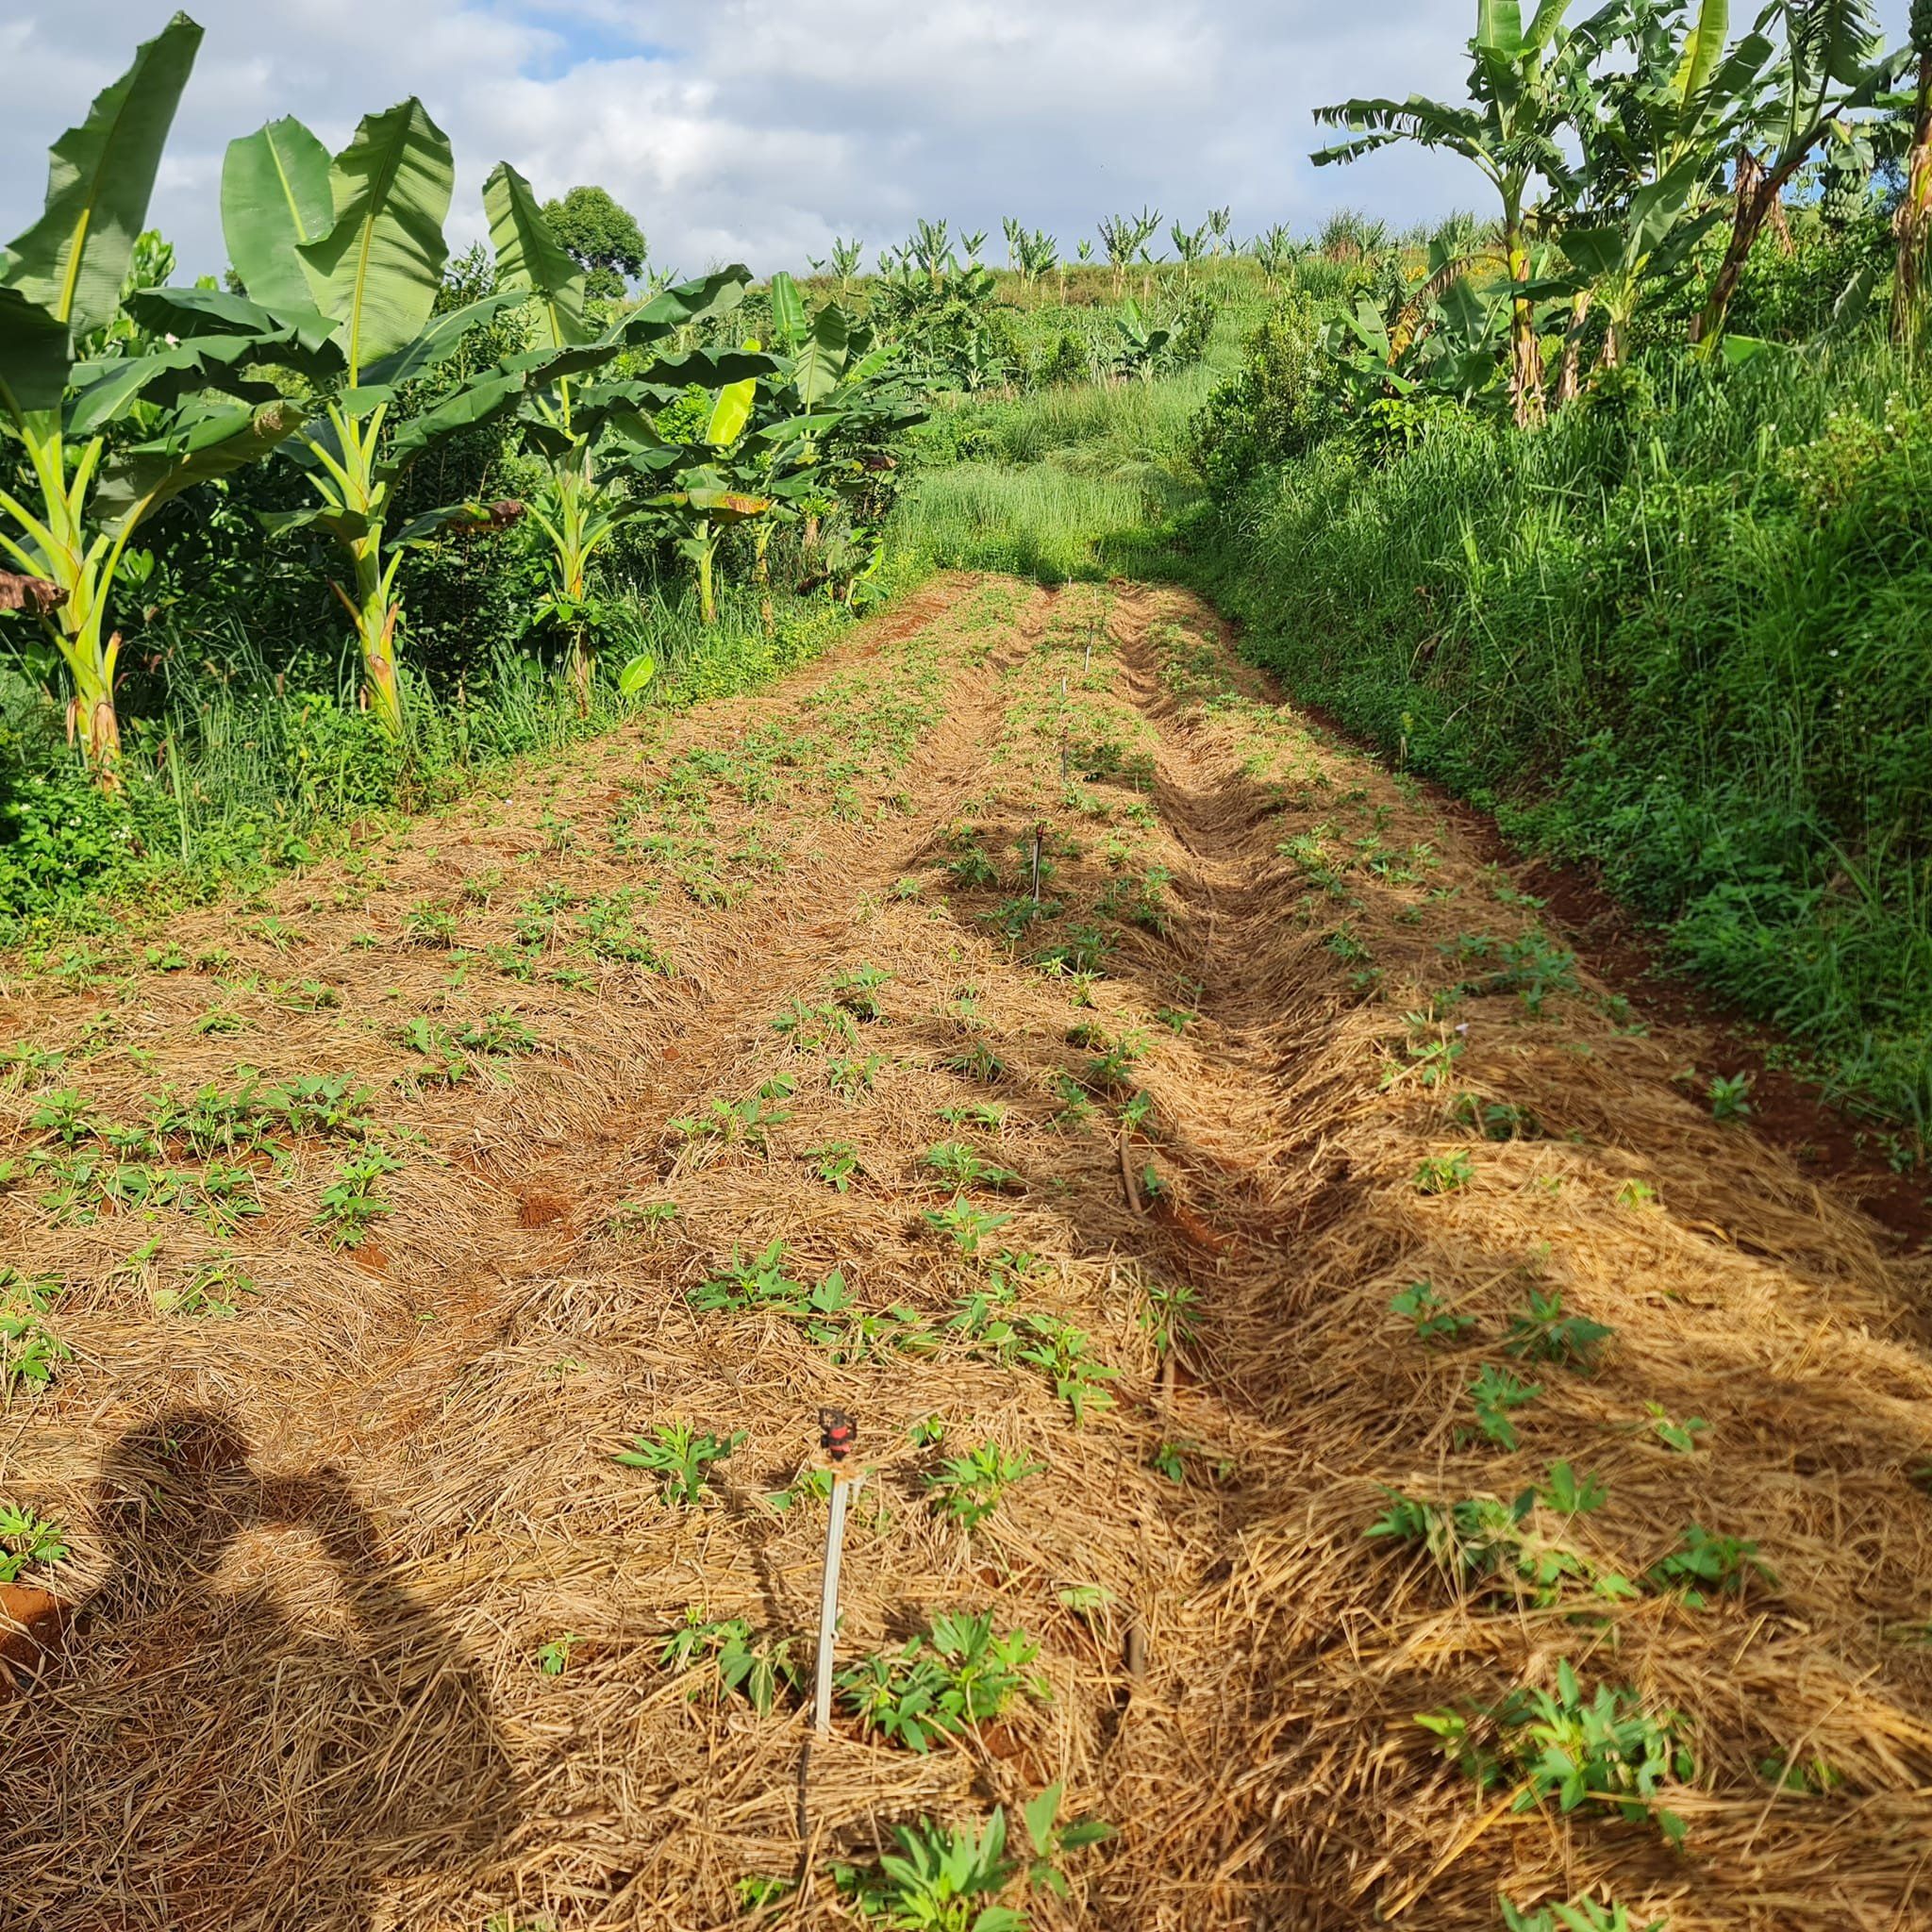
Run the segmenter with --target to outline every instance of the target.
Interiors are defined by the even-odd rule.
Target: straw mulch
[[[13,1063],[0,1241],[69,1357],[0,1418],[0,1497],[62,1523],[71,1556],[23,1572],[0,1730],[0,1897],[20,1928],[656,1928],[860,1924],[833,1883],[920,1818],[973,1825],[1063,1782],[1063,1813],[1115,1826],[1029,1905],[1037,1927],[1494,1927],[1500,1907],[1608,1897],[1680,1931],[1932,1924],[1932,1517],[1914,1474],[1932,1456],[1925,1269],[1788,1158],[1700,1104],[1698,1037],[1643,1029],[1424,798],[1280,707],[1181,594],[949,578],[774,691],[618,735],[275,891],[16,980],[0,1013]],[[1039,1693],[922,1756],[841,1715],[802,1789],[799,1696],[769,1710],[661,1657],[686,1617],[736,1620],[808,1669],[824,1532],[817,1410],[853,1412],[865,1471],[846,1543],[841,1661],[894,1650],[943,1612],[984,1612],[1038,1641]],[[61,1203],[46,1171],[176,1093],[245,1086],[348,1071],[373,1094],[363,1124],[395,1160],[360,1245],[334,1245],[325,1196],[362,1128],[209,1155],[172,1139],[147,1164],[216,1178],[231,1206]],[[1678,1726],[1690,1754],[1656,1794],[1686,1834],[1535,1794],[1516,1769],[1482,1790],[1416,1717],[1491,1709],[1516,1687],[1556,1688],[1560,1661]],[[1440,1505],[1549,1488],[1557,1461],[1604,1491],[1587,1512],[1527,1505],[1523,1535],[1571,1571],[1546,1592],[1364,1532],[1399,1492]],[[872,1325],[691,1307],[692,1291],[775,1243],[803,1288],[838,1270]],[[1072,1327],[1099,1366],[1081,1421],[1050,1373],[973,1338],[1003,1283],[1034,1341]],[[739,1442],[687,1507],[614,1456],[675,1421]],[[990,1443],[1036,1464],[970,1532],[931,1507],[941,1461]],[[1700,1608],[1654,1573],[1692,1524],[1757,1550]],[[1506,1352],[1533,1293],[1607,1329],[1586,1368]],[[1482,1434],[1468,1385],[1485,1368],[1540,1385],[1507,1447]],[[1430,1341],[1389,1302],[1419,1280],[1461,1328]],[[742,1885],[808,1874],[760,1917]],[[975,1255],[934,1218],[988,1215]],[[944,1171],[951,1141],[998,1174]]]

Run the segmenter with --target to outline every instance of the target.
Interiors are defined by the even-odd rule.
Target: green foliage
[[[1475,1325],[1474,1318],[1446,1308],[1440,1294],[1432,1283],[1426,1280],[1417,1280],[1392,1297],[1388,1305],[1391,1312],[1412,1322],[1417,1338],[1425,1341],[1453,1340]]]
[[[1658,358],[1648,365],[1653,398],[1636,416],[1566,409],[1534,437],[1453,415],[1396,462],[1367,464],[1331,439],[1302,458],[1259,471],[1224,512],[1188,528],[1188,572],[1245,625],[1249,650],[1297,691],[1427,775],[1495,810],[1520,844],[1599,866],[1608,887],[1670,930],[1673,952],[1720,991],[1823,1057],[1832,1083],[1912,1122],[1932,1117],[1932,902],[1920,889],[1927,829],[1915,776],[1932,758],[1932,707],[1923,658],[1898,643],[1932,606],[1932,563],[1921,538],[1932,468],[1932,413],[1889,352],[1848,344],[1724,370]],[[1572,991],[1558,961],[1494,952],[1471,983],[1537,1001]]]
[[[1671,1844],[1681,1845],[1686,1830],[1682,1819],[1657,1802],[1667,1784],[1687,1780],[1695,1770],[1685,1720],[1675,1712],[1649,1713],[1630,1689],[1602,1684],[1587,1702],[1571,1663],[1559,1660],[1554,1690],[1519,1687],[1490,1711],[1473,1712],[1450,1708],[1419,1715],[1417,1722],[1438,1738],[1445,1756],[1487,1790],[1505,1783],[1519,1787],[1510,1808],[1524,1812],[1553,1797],[1563,1814],[1583,1807],[1611,1811],[1629,1822],[1652,1822]]]
[[[0,1401],[12,1396],[20,1388],[45,1389],[60,1365],[72,1358],[72,1352],[46,1325],[45,1320],[61,1290],[58,1279],[24,1277],[11,1267],[0,1266]]]
[[[1713,1593],[1741,1593],[1747,1580],[1754,1575],[1767,1585],[1775,1588],[1776,1579],[1771,1569],[1757,1557],[1757,1544],[1753,1541],[1713,1535],[1693,1523],[1685,1529],[1678,1548],[1655,1563],[1645,1577],[1656,1588],[1675,1590],[1690,1607],[1706,1608]]]
[[[625,295],[627,283],[642,276],[647,251],[646,240],[635,219],[605,189],[591,184],[573,187],[563,197],[544,204],[541,212],[552,232],[585,275],[585,292],[593,297],[614,299]]]
[[[536,1654],[537,1667],[542,1674],[554,1677],[565,1674],[572,1653],[584,1641],[578,1633],[566,1631],[541,1644]]]
[[[1713,1118],[1720,1122],[1740,1121],[1749,1117],[1753,1111],[1748,1098],[1753,1077],[1746,1073],[1728,1076],[1713,1075],[1709,1083],[1707,1092]]]
[[[690,1507],[703,1499],[710,1467],[734,1452],[746,1439],[742,1431],[724,1438],[700,1433],[684,1422],[659,1424],[651,1435],[635,1437],[631,1450],[617,1452],[612,1458],[621,1465],[656,1474],[664,1501]]]
[[[379,1190],[383,1177],[400,1172],[406,1163],[379,1149],[372,1148],[341,1164],[320,1198],[317,1224],[338,1247],[358,1247],[368,1238],[375,1221],[393,1210]]]
[[[1465,1151],[1458,1150],[1447,1155],[1426,1157],[1417,1167],[1413,1183],[1417,1191],[1425,1195],[1440,1195],[1459,1191],[1474,1178],[1474,1167],[1470,1157]]]
[[[838,1673],[834,1683],[863,1727],[921,1754],[982,1721],[999,1716],[1016,1695],[1043,1699],[1049,1694],[1045,1679],[1026,1670],[1039,1655],[1039,1644],[1021,1629],[996,1636],[991,1612],[935,1617],[927,1635],[910,1638],[897,1652],[870,1656]]]
[[[50,1566],[63,1560],[69,1554],[60,1524],[39,1516],[29,1508],[0,1500],[0,1583],[13,1583],[29,1565]]]
[[[1298,289],[1284,296],[1243,342],[1240,368],[1218,384],[1191,427],[1191,452],[1214,498],[1231,500],[1257,474],[1303,456],[1335,425],[1336,394],[1321,351],[1321,323],[1311,297]]]
[[[1526,1308],[1511,1317],[1503,1345],[1507,1353],[1529,1362],[1546,1362],[1586,1373],[1595,1368],[1598,1350],[1615,1332],[1613,1328],[1577,1316],[1565,1315],[1561,1292],[1532,1290]]]
[[[1506,1897],[1498,1899],[1506,1932],[1667,1932],[1667,1921],[1662,1918],[1640,1923],[1622,1904],[1585,1897],[1531,1909],[1519,1908]]]
[[[1567,1585],[1582,1585],[1605,1598],[1626,1598],[1639,1593],[1625,1577],[1601,1570],[1590,1557],[1537,1524],[1537,1505],[1566,1519],[1600,1507],[1605,1498],[1601,1485],[1587,1476],[1579,1482],[1567,1462],[1553,1466],[1546,1488],[1525,1491],[1509,1505],[1489,1495],[1444,1503],[1411,1498],[1394,1490],[1384,1491],[1388,1507],[1364,1533],[1366,1538],[1418,1544],[1424,1548],[1451,1581],[1460,1587],[1503,1589],[1520,1599],[1541,1607],[1558,1602]]]
[[[805,1674],[793,1659],[792,1641],[759,1639],[742,1619],[710,1620],[702,1607],[688,1607],[683,1621],[666,1639],[659,1655],[660,1667],[681,1674],[698,1675],[692,1696],[709,1694],[718,1702],[734,1695],[743,1698],[760,1717],[770,1715],[781,1694],[801,1690]]]
[[[1018,1188],[1022,1181],[1017,1174],[988,1159],[965,1141],[953,1141],[936,1144],[921,1158],[921,1165],[938,1174],[950,1185],[958,1188],[981,1187],[998,1191]]]
[[[1668,1448],[1679,1454],[1691,1454],[1695,1447],[1695,1435],[1708,1428],[1708,1424],[1701,1418],[1691,1417],[1679,1424],[1671,1418],[1661,1404],[1646,1401],[1645,1407],[1652,1433]]]
[[[1518,1437],[1510,1415],[1543,1393],[1541,1384],[1524,1384],[1508,1373],[1485,1363],[1469,1384],[1469,1392],[1480,1432],[1486,1439],[1511,1452],[1518,1448]]]
[[[970,1530],[977,1528],[993,1514],[1006,1490],[1031,1475],[1041,1473],[1046,1466],[1018,1452],[1009,1452],[993,1443],[985,1443],[961,1455],[950,1457],[924,1480],[935,1513]]]
[[[1005,1807],[996,1807],[982,1829],[955,1829],[925,1820],[894,1828],[900,1851],[883,1855],[875,1867],[834,1866],[835,1883],[867,1919],[891,1932],[1027,1932],[1033,1922],[1026,1908],[994,1902],[1024,1875],[1021,1861],[1009,1856]],[[1043,1890],[1064,1900],[1069,1890],[1059,1865],[1068,1854],[1106,1840],[1112,1828],[1097,1819],[1059,1824],[1062,1787],[1058,1781],[1021,1809],[1030,1855],[1024,1867],[1025,1891]]]

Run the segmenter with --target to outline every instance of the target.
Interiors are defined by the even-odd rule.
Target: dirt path
[[[1,1221],[19,1365],[0,1426],[0,1497],[63,1526],[67,1559],[26,1566],[8,1603],[47,1643],[10,1646],[25,1695],[0,1717],[0,1890],[23,1927],[643,1927],[861,1923],[830,1870],[869,1867],[901,1824],[982,1821],[1063,1782],[1062,1817],[1109,1820],[1106,1845],[1058,1854],[1071,1897],[1034,1892],[1038,1926],[1474,1926],[1590,1892],[1684,1928],[1908,1925],[1932,1909],[1932,1547],[1921,1466],[1932,1460],[1924,1277],[1847,1204],[1704,1104],[1695,1035],[1649,1036],[1424,798],[1282,708],[1185,596],[951,578],[770,692],[617,736],[341,867],[12,989]],[[785,1891],[798,1866],[799,1707],[824,1525],[816,1416],[851,1409],[869,1473],[849,1534],[841,1646],[892,1724],[944,1681],[945,1619],[979,1616],[980,1721],[934,1741],[861,1724],[858,1678],[811,1769],[812,1886]],[[1568,1812],[1534,1761],[1593,1724],[1615,1732]],[[680,1425],[729,1453],[667,1477]]]

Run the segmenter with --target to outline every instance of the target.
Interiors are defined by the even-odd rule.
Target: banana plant
[[[1160,358],[1173,336],[1169,327],[1150,325],[1138,304],[1130,297],[1125,300],[1116,320],[1120,340],[1112,358],[1113,371],[1124,379],[1136,375],[1144,382],[1151,382]]]
[[[1123,292],[1126,269],[1158,229],[1161,218],[1158,211],[1144,207],[1137,215],[1120,214],[1102,219],[1098,230],[1113,275],[1113,291],[1117,299]]]
[[[1183,271],[1182,281],[1184,290],[1190,287],[1194,265],[1208,255],[1210,238],[1210,232],[1206,223],[1196,229],[1189,230],[1176,221],[1170,225],[1169,234]]]
[[[549,228],[528,182],[508,163],[500,163],[484,183],[484,202],[495,254],[498,286],[530,304],[535,355],[548,358],[519,406],[524,441],[546,461],[546,480],[525,512],[546,544],[546,587],[530,621],[561,629],[568,641],[565,671],[582,714],[589,715],[595,673],[594,640],[604,613],[589,584],[594,558],[626,523],[647,511],[650,500],[637,491],[608,488],[598,445],[616,424],[630,425],[648,441],[643,410],[671,401],[691,384],[714,390],[772,367],[763,357],[698,352],[658,359],[637,376],[599,380],[598,375],[623,348],[640,348],[737,306],[750,278],[741,265],[663,291],[601,336],[586,319],[586,278]],[[619,686],[634,695],[656,671],[650,659],[638,657],[624,667]]]
[[[227,318],[237,329],[292,328],[300,350],[274,358],[321,394],[322,417],[293,445],[318,500],[312,507],[265,518],[271,532],[316,527],[333,539],[348,564],[348,582],[332,585],[355,629],[368,708],[396,740],[405,732],[405,707],[395,638],[403,609],[396,579],[407,550],[454,525],[499,527],[521,512],[521,506],[465,503],[438,508],[391,531],[393,502],[404,473],[422,457],[513,407],[542,357],[512,358],[472,375],[425,412],[402,421],[405,388],[453,358],[468,333],[523,296],[499,291],[440,317],[434,313],[447,255],[442,227],[454,195],[451,144],[415,97],[361,121],[349,143],[334,159],[302,123],[286,118],[229,143],[220,190],[224,233],[242,297],[179,290],[146,298],[137,310],[159,322],[173,314]]]
[[[1713,84],[1752,104],[1745,138],[1738,148],[1731,236],[1692,329],[1692,339],[1708,355],[1723,339],[1731,301],[1753,244],[1780,205],[1781,194],[1798,170],[1849,116],[1878,105],[1910,55],[1885,52],[1868,0],[1773,0],[1759,15],[1752,32],[1731,53]],[[1774,27],[1782,34],[1781,49],[1773,42]]]
[[[1695,246],[1719,216],[1720,156],[1735,140],[1741,105],[1724,64],[1729,0],[1701,0],[1688,15],[1681,0],[1613,0],[1579,26],[1572,42],[1570,118],[1582,154],[1576,176],[1583,205],[1567,214],[1558,238],[1568,267],[1541,291],[1570,295],[1571,311],[1557,394],[1560,403],[1580,391],[1583,332],[1593,310],[1604,324],[1599,367],[1618,367],[1630,324],[1641,308],[1676,295],[1688,278]]]
[[[665,442],[648,423],[630,425],[630,432],[638,446],[628,464],[641,478],[675,476],[677,487],[652,495],[649,506],[670,512],[684,534],[676,540],[675,549],[693,565],[703,625],[714,627],[718,618],[715,575],[716,558],[727,528],[762,515],[773,507],[769,499],[739,487],[727,471],[731,457],[750,423],[758,384],[754,375],[720,388],[695,450]],[[744,344],[746,354],[758,355],[761,345],[753,338]]]
[[[1408,99],[1357,98],[1315,109],[1317,122],[1342,128],[1345,139],[1311,156],[1316,166],[1345,163],[1400,141],[1444,150],[1467,158],[1491,183],[1502,205],[1503,240],[1511,293],[1508,333],[1511,391],[1517,422],[1525,426],[1542,419],[1543,381],[1534,298],[1529,291],[1531,231],[1538,209],[1530,198],[1540,180],[1560,200],[1571,198],[1573,169],[1558,139],[1574,69],[1562,22],[1570,0],[1541,0],[1526,29],[1517,0],[1477,0],[1477,29],[1471,41],[1470,105],[1457,107],[1413,94]]]
[[[1897,247],[1890,325],[1895,341],[1914,340],[1922,328],[1925,288],[1932,277],[1932,0],[1912,0],[1908,23],[1908,52],[1914,86],[1906,106],[1910,130],[1905,167],[1905,189],[1894,218]]]
[[[72,682],[67,723],[97,784],[108,793],[120,790],[120,730],[114,692],[122,638],[110,625],[113,586],[130,538],[145,520],[182,491],[258,460],[300,424],[299,408],[238,375],[244,345],[230,338],[188,335],[146,349],[135,331],[113,327],[165,142],[202,36],[197,25],[178,13],[52,148],[44,212],[0,257],[0,425],[19,444],[28,482],[23,498],[0,490],[0,558],[16,564],[32,589],[6,602],[35,616]],[[76,360],[83,339],[111,335],[116,355]]]

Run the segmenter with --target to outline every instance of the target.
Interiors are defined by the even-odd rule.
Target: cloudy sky
[[[1149,204],[1193,225],[1209,205],[1231,204],[1240,237],[1280,220],[1305,230],[1340,204],[1407,221],[1478,203],[1482,186],[1450,159],[1391,152],[1343,170],[1313,170],[1311,106],[1358,92],[1455,92],[1474,0],[200,0],[189,8],[208,31],[151,210],[192,272],[222,265],[215,192],[225,141],[291,111],[337,148],[360,116],[414,91],[453,138],[460,176],[450,235],[458,244],[481,237],[480,180],[496,158],[511,159],[546,197],[582,181],[603,184],[639,217],[657,264],[689,273],[738,258],[762,274],[824,255],[833,234],[860,236],[874,251],[924,215],[993,234],[1008,214],[1055,232],[1066,253],[1105,213]],[[10,109],[0,123],[0,237],[22,231],[40,209],[46,147],[166,17],[165,0],[9,0],[0,17],[0,62]],[[1908,0],[1883,0],[1887,25],[1899,30]]]

